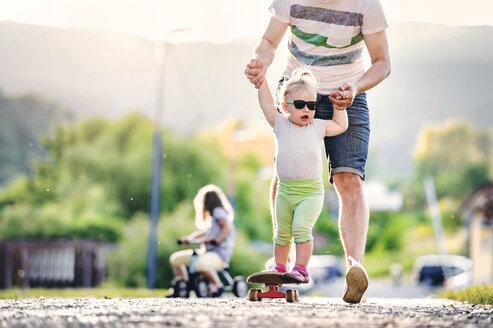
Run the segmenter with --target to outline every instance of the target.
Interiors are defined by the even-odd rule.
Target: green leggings
[[[293,237],[295,243],[303,243],[313,239],[312,233],[312,229],[322,210],[324,198],[324,189],[322,177],[318,178],[299,180],[279,180],[276,198],[276,217],[277,221],[274,242],[279,245],[283,246],[290,245]]]

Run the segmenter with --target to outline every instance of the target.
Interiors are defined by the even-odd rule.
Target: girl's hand
[[[187,245],[189,244],[189,240],[185,237],[183,237],[179,239],[178,243],[182,245]]]
[[[345,83],[339,87],[339,91],[335,92],[329,94],[329,98],[333,104],[334,108],[338,110],[342,110],[346,108],[351,106],[357,93],[356,86]]]

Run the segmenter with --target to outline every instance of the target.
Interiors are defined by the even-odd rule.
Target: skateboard
[[[248,277],[247,282],[252,283],[262,284],[269,289],[266,292],[259,288],[250,289],[248,295],[249,301],[260,301],[264,298],[285,298],[287,302],[291,302],[298,301],[298,291],[296,290],[289,289],[284,292],[280,291],[280,287],[284,284],[298,284],[301,282],[294,278],[283,276],[283,274],[278,272],[260,272],[252,274]]]

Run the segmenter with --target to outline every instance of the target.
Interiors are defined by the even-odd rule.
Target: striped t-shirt
[[[364,64],[362,56],[364,45],[363,34],[371,34],[384,30],[388,26],[379,0],[274,0],[269,9],[273,17],[285,23],[289,23],[291,32],[288,44],[289,54],[283,75],[289,77],[294,69],[307,65],[317,78],[320,94],[328,94],[344,83],[356,83],[364,73]]]

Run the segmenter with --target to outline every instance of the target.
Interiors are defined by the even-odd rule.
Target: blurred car
[[[334,279],[342,276],[343,268],[343,260],[337,256],[331,255],[313,255],[310,260],[308,267],[311,277],[315,284],[326,283]]]
[[[418,283],[432,287],[442,287],[448,290],[457,290],[466,288],[472,285],[473,278],[472,265],[472,260],[466,257],[458,255],[424,255],[417,258],[412,269],[413,275]]]

